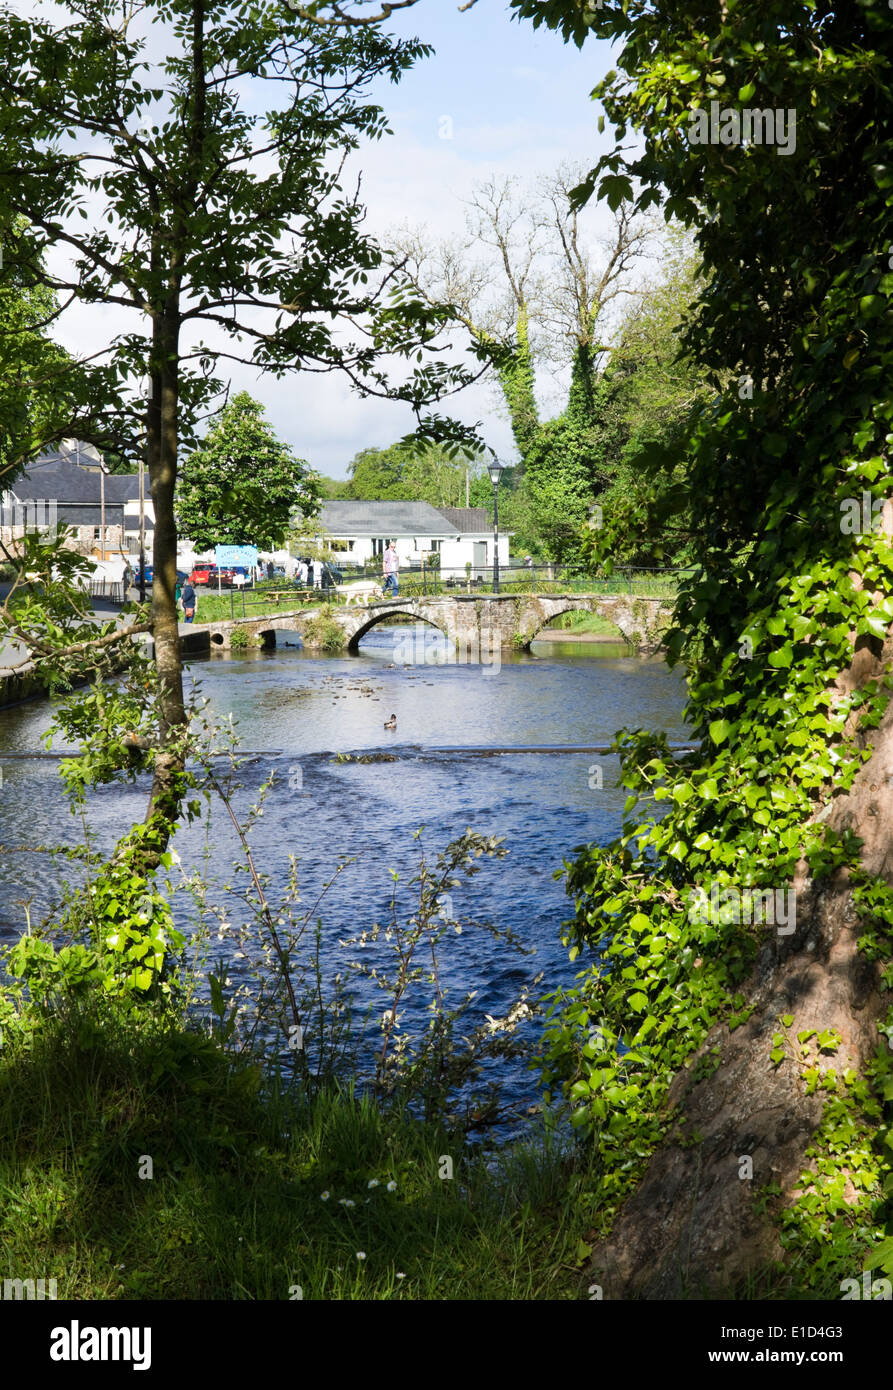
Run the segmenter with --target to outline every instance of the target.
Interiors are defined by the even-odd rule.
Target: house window
[[[386,546],[386,541],[382,538],[372,538],[372,551],[373,555],[383,556]]]
[[[430,549],[432,553],[440,553],[443,542],[441,539],[432,539],[430,543]]]

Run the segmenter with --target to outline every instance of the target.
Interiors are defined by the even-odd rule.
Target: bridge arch
[[[568,613],[584,611],[601,617],[615,629],[618,641],[629,645],[627,637],[611,616],[601,612],[597,602],[576,600],[568,600],[564,605],[556,604],[553,612],[543,615],[537,615],[528,623],[525,635],[524,648],[528,650],[533,642],[557,619]]]
[[[356,655],[362,638],[373,628],[392,617],[399,616],[409,617],[414,623],[422,623],[441,632],[450,640],[451,635],[445,623],[436,621],[425,612],[420,612],[415,607],[389,607],[383,610],[365,610],[372,615],[356,629],[348,641],[348,651]]]

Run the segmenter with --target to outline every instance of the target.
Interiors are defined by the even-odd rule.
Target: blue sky
[[[458,13],[456,0],[420,0],[418,7],[392,15],[389,30],[404,37],[417,36],[437,50],[394,86],[382,82],[375,96],[387,114],[393,135],[369,144],[353,157],[347,179],[362,171],[368,230],[384,242],[401,223],[425,228],[436,239],[461,237],[465,229],[465,200],[484,179],[514,175],[525,181],[552,173],[563,160],[589,167],[610,140],[597,132],[598,105],[590,99],[591,90],[612,65],[609,45],[591,39],[581,52],[552,33],[513,19],[503,0],[482,0],[468,13]],[[247,390],[263,403],[276,433],[321,472],[343,478],[352,455],[367,446],[385,447],[415,427],[409,408],[377,399],[362,400],[341,375],[296,375],[279,380],[238,364],[221,363],[222,371],[231,373],[231,391]],[[74,305],[59,323],[59,338],[76,353],[100,351],[117,331],[145,331],[145,323],[113,305]],[[508,462],[515,461],[511,433],[495,388],[482,383],[451,399],[441,408],[467,423],[480,423],[486,442]],[[147,56],[157,61],[169,50],[165,26],[147,23]],[[552,378],[545,372],[539,382],[544,406],[549,413],[561,405]],[[585,212],[589,231],[596,234],[607,229],[607,211],[596,205]],[[245,106],[265,110],[267,93],[258,81]],[[22,12],[41,8],[41,0],[12,0]]]
[[[515,20],[501,0],[481,0],[473,10],[459,14],[454,0],[422,0],[416,8],[391,16],[389,30],[404,37],[417,36],[435,48],[435,54],[417,65],[396,87],[383,84],[377,97],[388,114],[393,136],[366,150],[360,160],[371,231],[385,239],[388,229],[405,221],[426,226],[437,238],[461,234],[464,228],[463,200],[485,177],[512,174],[524,179],[550,172],[563,160],[579,161],[588,167],[609,142],[597,133],[598,104],[590,99],[591,88],[611,67],[611,48],[603,42],[591,40],[581,51],[549,32]],[[361,400],[333,376],[289,387],[290,405],[281,399],[281,387],[256,382],[255,393],[263,399],[278,431],[324,473],[343,478],[349,458],[361,447],[387,445],[414,426],[410,412],[390,403]],[[493,388],[482,385],[449,400],[449,412],[468,422],[482,421],[485,438],[503,457],[513,458],[511,435]],[[602,209],[591,210],[591,229],[604,225]]]

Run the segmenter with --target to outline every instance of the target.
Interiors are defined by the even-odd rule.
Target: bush
[[[302,636],[306,646],[317,648],[329,653],[337,653],[343,651],[346,644],[346,636],[338,624],[334,622],[328,614],[323,613],[307,621],[302,630]]]

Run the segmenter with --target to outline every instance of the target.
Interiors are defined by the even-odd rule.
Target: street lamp
[[[494,458],[488,466],[488,471],[494,490],[494,550],[493,581],[493,594],[499,594],[499,557],[498,546],[499,542],[498,527],[498,487],[501,476],[505,470],[505,466],[501,464]]]

